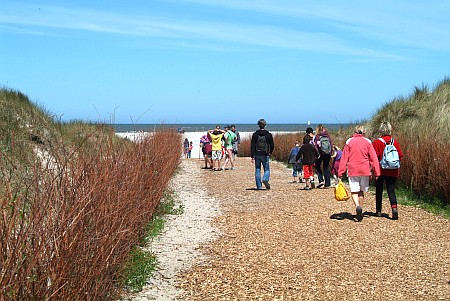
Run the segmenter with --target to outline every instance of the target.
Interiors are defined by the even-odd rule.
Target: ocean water
[[[185,132],[204,132],[211,129],[215,128],[216,124],[116,124],[112,125],[117,133],[121,133],[142,131],[146,132],[153,131],[159,128],[169,128],[178,129]],[[312,123],[310,125],[306,124],[267,124],[266,129],[270,131],[293,132],[304,132],[307,127],[312,127],[314,131],[317,125]],[[258,126],[255,124],[235,124],[238,131],[243,132],[252,132],[258,129]],[[350,124],[323,124],[330,130],[334,130],[338,129],[342,127],[348,127]],[[221,124],[222,129],[228,124]]]

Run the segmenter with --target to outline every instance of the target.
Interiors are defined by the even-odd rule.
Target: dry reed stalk
[[[59,145],[58,152],[50,152],[55,160],[48,160],[52,166],[36,159],[30,163],[30,168],[23,170],[13,170],[7,153],[2,153],[0,164],[5,189],[1,189],[0,248],[0,300],[95,300],[116,299],[120,294],[122,282],[122,269],[128,258],[130,250],[144,233],[145,226],[149,221],[179,163],[181,148],[181,137],[176,132],[164,130],[136,143],[114,143],[112,137],[79,148],[75,154],[69,149]],[[58,168],[56,173],[54,165],[56,160]]]

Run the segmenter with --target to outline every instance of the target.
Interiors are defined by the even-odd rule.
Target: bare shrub
[[[135,143],[125,142],[118,143],[113,135],[98,137],[94,132],[86,136],[88,142],[80,143],[76,150],[71,146],[60,145],[47,149],[48,154],[54,158],[51,166],[36,157],[32,160],[26,158],[27,165],[17,165],[17,152],[12,161],[10,154],[14,151],[14,138],[10,143],[10,152],[2,151],[0,158],[1,181],[0,198],[1,213],[0,222],[0,300],[110,300],[118,298],[123,281],[122,270],[133,246],[137,244],[180,161],[181,136],[174,131],[164,130]]]

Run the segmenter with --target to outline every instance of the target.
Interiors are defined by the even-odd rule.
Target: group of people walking
[[[315,136],[312,128],[308,127],[302,142],[302,147],[297,140],[288,157],[288,163],[293,165],[293,178],[299,177],[299,182],[305,181],[306,185],[304,189],[309,190],[315,187],[314,182],[314,172],[317,176],[319,184],[318,182],[317,188],[327,188],[331,187],[331,175],[332,170],[335,170],[334,165],[338,165],[340,157],[336,158],[337,155],[340,150],[338,147],[333,145],[331,138],[326,128],[320,124],[317,127]],[[330,169],[330,163],[333,162],[333,165]]]
[[[229,125],[225,126],[225,130],[222,130],[218,124],[214,129],[210,130],[200,138],[200,146],[204,156],[205,164],[204,168],[213,170],[214,171],[219,171],[227,169],[233,170],[235,158],[238,152],[238,147],[240,143],[240,136],[235,125]],[[222,167],[222,161],[224,157],[225,160]]]
[[[364,198],[364,193],[368,191],[370,179],[371,175],[375,178],[376,194],[376,215],[382,217],[382,197],[384,184],[385,182],[392,211],[392,219],[398,219],[398,212],[397,201],[395,193],[395,186],[399,173],[399,164],[403,157],[403,153],[399,144],[396,140],[392,138],[392,125],[388,122],[382,122],[378,130],[381,137],[371,141],[365,137],[366,132],[366,128],[361,125],[356,126],[354,135],[346,141],[343,152],[337,176],[342,177],[346,172],[349,182],[351,195],[356,207],[356,216],[359,222],[363,219],[362,209]],[[385,158],[387,145],[393,145],[398,159],[398,165],[390,167],[381,164]]]
[[[315,136],[312,128],[307,128],[301,145],[297,142],[289,155],[288,163],[293,164],[293,173],[294,179],[298,176],[300,181],[305,180],[305,190],[309,190],[313,187],[314,171],[317,175],[318,181],[318,188],[331,188],[331,180],[332,170],[337,181],[346,173],[348,180],[352,199],[356,207],[356,217],[359,222],[364,218],[362,209],[364,198],[364,193],[368,192],[371,175],[375,176],[376,196],[376,216],[382,216],[382,199],[384,184],[386,187],[392,211],[392,219],[398,219],[398,210],[395,189],[396,182],[399,175],[399,163],[403,156],[398,140],[392,139],[392,125],[388,122],[383,122],[379,128],[380,138],[371,141],[365,137],[366,129],[363,125],[356,126],[353,136],[346,141],[343,150],[333,145],[332,140],[326,128],[321,123],[317,126]],[[251,143],[251,158],[255,166],[255,175],[256,189],[261,190],[263,185],[270,190],[270,156],[274,150],[274,142],[272,134],[265,129],[267,122],[262,118],[258,122],[259,129],[253,133]],[[387,145],[392,145],[398,159],[398,164],[389,167],[379,164],[385,160]],[[261,169],[264,171],[261,179]],[[330,169],[331,160],[333,165]]]

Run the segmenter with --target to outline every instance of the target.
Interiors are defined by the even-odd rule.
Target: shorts
[[[348,178],[349,180],[350,191],[353,193],[356,193],[361,191],[366,192],[368,191],[370,179],[370,176],[352,176]]]
[[[308,179],[309,179],[309,178],[314,176],[314,170],[313,165],[308,165],[304,164],[303,167],[303,178]]]
[[[213,150],[212,153],[212,160],[217,160],[217,161],[222,159],[222,150]]]

